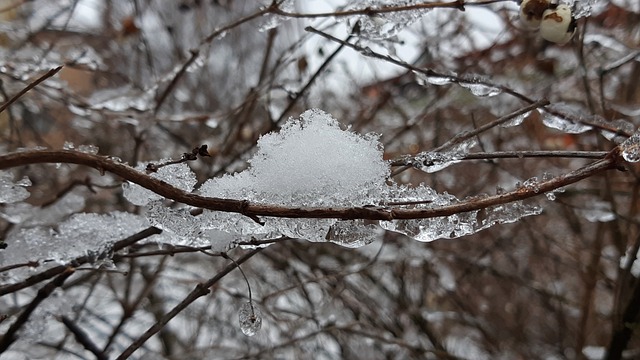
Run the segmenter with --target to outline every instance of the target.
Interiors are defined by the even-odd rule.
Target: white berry
[[[540,33],[543,38],[548,41],[560,44],[566,44],[573,36],[575,32],[575,23],[572,17],[572,13],[570,7],[567,5],[559,5],[554,9],[548,9],[544,11],[540,25]]]

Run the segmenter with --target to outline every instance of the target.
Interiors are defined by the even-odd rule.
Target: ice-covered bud
[[[567,5],[559,5],[554,9],[548,9],[544,11],[540,27],[540,34],[545,40],[562,45],[570,41],[576,30],[576,25],[575,20],[572,16],[571,8]]]
[[[523,0],[520,5],[520,19],[523,25],[528,29],[535,30],[539,28],[542,20],[543,14],[551,6],[549,0]]]

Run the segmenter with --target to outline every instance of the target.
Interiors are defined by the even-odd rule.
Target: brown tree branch
[[[166,198],[188,205],[215,211],[236,213],[251,217],[264,216],[287,218],[327,218],[385,220],[434,218],[483,209],[492,206],[522,200],[540,195],[577,182],[606,170],[618,168],[623,161],[619,153],[619,148],[615,148],[605,158],[563,175],[539,183],[533,188],[521,188],[498,195],[469,199],[445,206],[422,209],[399,209],[371,206],[347,208],[331,207],[290,207],[277,205],[252,203],[245,200],[214,198],[201,196],[183,191],[122,163],[115,162],[108,157],[73,151],[59,151],[41,150],[18,152],[0,156],[0,170],[31,164],[46,163],[67,163],[83,165],[95,168],[102,172],[108,171]]]

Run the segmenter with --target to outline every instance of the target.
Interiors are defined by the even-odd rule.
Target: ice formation
[[[313,109],[305,112],[297,119],[290,119],[279,132],[265,135],[258,142],[258,150],[250,161],[250,167],[243,172],[208,180],[199,190],[205,196],[248,200],[257,203],[312,207],[342,207],[370,205],[382,198],[387,188],[385,181],[389,173],[389,167],[382,157],[382,149],[375,135],[362,136],[347,130],[342,130],[337,120],[321,110]],[[349,238],[344,229],[353,227],[354,223],[340,222],[335,219],[284,219],[274,218],[264,219],[264,226],[240,215],[206,211],[203,216],[211,226],[243,236],[268,237],[281,235],[313,241],[333,241],[353,245],[355,240]],[[364,240],[373,236],[363,227],[358,227]]]
[[[624,159],[629,162],[636,162],[640,161],[640,130],[637,130],[633,135],[623,142],[620,146],[621,151]]]

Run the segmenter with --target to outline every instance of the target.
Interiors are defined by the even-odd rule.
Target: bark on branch
[[[183,191],[136,169],[107,157],[74,151],[61,150],[61,151],[40,150],[17,152],[0,156],[0,170],[32,164],[53,163],[77,164],[91,167],[103,172],[110,172],[166,198],[188,205],[215,211],[228,212],[242,214],[250,217],[265,216],[287,218],[326,218],[384,220],[433,218],[482,209],[492,206],[522,200],[540,195],[577,182],[606,170],[618,168],[623,161],[619,153],[619,149],[615,148],[606,157],[563,175],[538,183],[536,187],[528,188],[521,188],[502,194],[477,198],[471,198],[449,205],[425,209],[406,209],[389,206],[354,207],[297,207],[252,203],[245,200],[215,198],[202,196]]]

